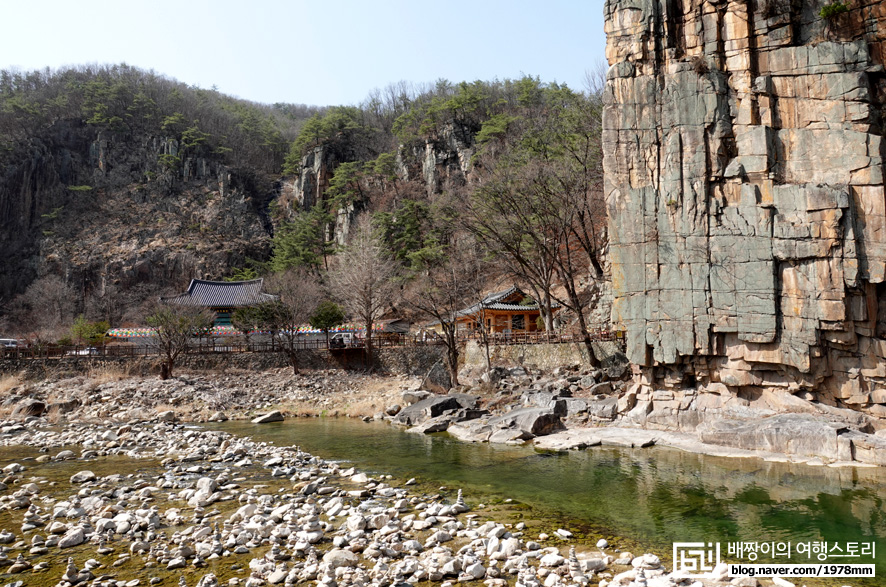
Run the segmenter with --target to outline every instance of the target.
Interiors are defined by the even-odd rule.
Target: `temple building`
[[[485,324],[488,333],[514,334],[534,332],[545,329],[539,326],[540,309],[538,303],[515,286],[505,290],[489,294],[480,302],[457,312],[455,317],[458,331],[463,334],[469,334],[477,330],[481,319]],[[434,328],[439,329],[438,323]]]
[[[263,279],[259,278],[255,280],[222,282],[193,279],[186,292],[173,296],[160,298],[161,303],[179,305],[200,306],[215,312],[214,326],[227,326],[231,324],[231,315],[237,308],[252,306],[279,299],[277,295],[267,294],[262,291]]]

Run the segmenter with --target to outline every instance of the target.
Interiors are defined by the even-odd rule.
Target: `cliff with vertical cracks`
[[[41,136],[31,136],[21,154],[0,172],[0,249],[5,254],[0,262],[0,302],[0,319],[9,307],[8,302],[35,280],[50,275],[61,276],[82,299],[71,301],[76,312],[83,311],[84,299],[112,290],[118,298],[122,291],[142,286],[151,294],[183,288],[194,277],[217,278],[229,272],[232,265],[242,265],[245,258],[268,256],[271,227],[266,207],[275,194],[251,169],[235,168],[201,157],[185,157],[175,170],[164,169],[157,163],[160,154],[179,155],[179,141],[161,136],[105,134],[77,121],[62,121],[46,130]],[[73,184],[87,189],[70,189]]]
[[[454,185],[465,185],[469,180],[472,169],[472,158],[475,152],[475,133],[465,126],[451,120],[443,126],[438,136],[425,138],[423,143],[408,146],[399,145],[396,161],[398,179],[404,182],[412,182],[431,198],[445,189]],[[336,169],[340,163],[373,159],[380,154],[343,137],[336,137],[314,148],[302,158],[297,175],[283,178],[279,202],[287,215],[293,210],[306,211],[326,200],[326,192]],[[331,231],[330,238],[340,244],[344,244],[351,229],[360,214],[368,208],[370,202],[361,201],[336,210],[335,215],[335,224]],[[373,187],[384,190],[385,186],[367,186],[367,196],[374,191]]]
[[[884,72],[886,6],[873,0],[849,0],[849,11],[823,20],[821,0],[607,0],[605,4],[608,70],[604,122],[605,189],[609,214],[614,291],[613,321],[626,329],[629,357],[635,365],[636,395],[646,417],[654,412],[657,393],[663,410],[676,415],[687,398],[668,395],[665,389],[697,389],[700,395],[715,393],[718,407],[731,398],[753,398],[776,392],[820,405],[862,411],[878,429],[886,422],[886,202],[884,191],[883,135],[886,76]]]

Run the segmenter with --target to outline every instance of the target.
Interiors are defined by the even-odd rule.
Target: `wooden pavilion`
[[[215,312],[214,326],[227,326],[231,324],[231,315],[237,308],[252,306],[279,299],[277,295],[267,294],[262,291],[263,279],[259,278],[255,280],[222,282],[192,279],[187,291],[181,294],[174,296],[160,298],[161,303],[179,305],[200,306]]]
[[[486,326],[487,332],[494,334],[520,334],[544,330],[537,325],[541,313],[537,301],[527,296],[519,287],[513,286],[509,289],[489,294],[480,302],[457,312],[455,318],[458,330],[460,334],[468,335],[478,330],[480,321]],[[433,326],[439,333],[440,329],[439,323]]]

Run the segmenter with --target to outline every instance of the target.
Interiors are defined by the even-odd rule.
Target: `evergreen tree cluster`
[[[27,72],[0,70],[0,164],[12,162],[16,155],[23,155],[30,140],[52,133],[55,126],[61,124],[83,124],[125,139],[147,136],[161,136],[179,141],[183,152],[221,161],[236,167],[249,167],[264,173],[278,173],[290,143],[298,136],[301,126],[322,108],[290,104],[263,105],[230,97],[215,90],[193,87],[153,72],[122,64],[109,66],[84,66]],[[160,163],[172,168],[179,163],[181,153]]]

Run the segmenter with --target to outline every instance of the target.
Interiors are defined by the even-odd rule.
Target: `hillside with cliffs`
[[[0,247],[4,252],[0,267],[0,319],[12,325],[44,318],[49,329],[83,312],[118,323],[131,315],[141,302],[162,292],[185,286],[192,277],[223,276],[247,258],[267,256],[272,232],[268,209],[285,151],[301,121],[318,109],[266,107],[228,98],[214,91],[196,89],[158,75],[125,66],[72,68],[56,72],[0,73]]]
[[[600,193],[599,92],[581,93],[533,78],[453,84],[442,80],[425,88],[400,84],[372,93],[361,106],[309,107],[290,104],[258,105],[200,89],[125,65],[25,73],[0,72],[0,245],[6,253],[0,264],[0,330],[50,340],[62,333],[78,313],[115,324],[141,322],[146,304],[159,294],[184,289],[190,279],[258,275],[300,266],[320,274],[359,216],[371,215],[398,263],[408,268],[414,255],[428,254],[454,237],[462,223],[454,221],[478,187],[498,172],[501,186],[507,184],[505,173],[520,173],[527,157],[547,160],[548,169],[567,170],[581,199]],[[584,245],[590,247],[596,278],[580,276],[583,303],[600,293],[605,233],[593,228]],[[583,147],[582,170],[562,163],[570,149]],[[503,265],[489,275],[491,283],[509,274]],[[558,145],[543,156],[538,144]]]

